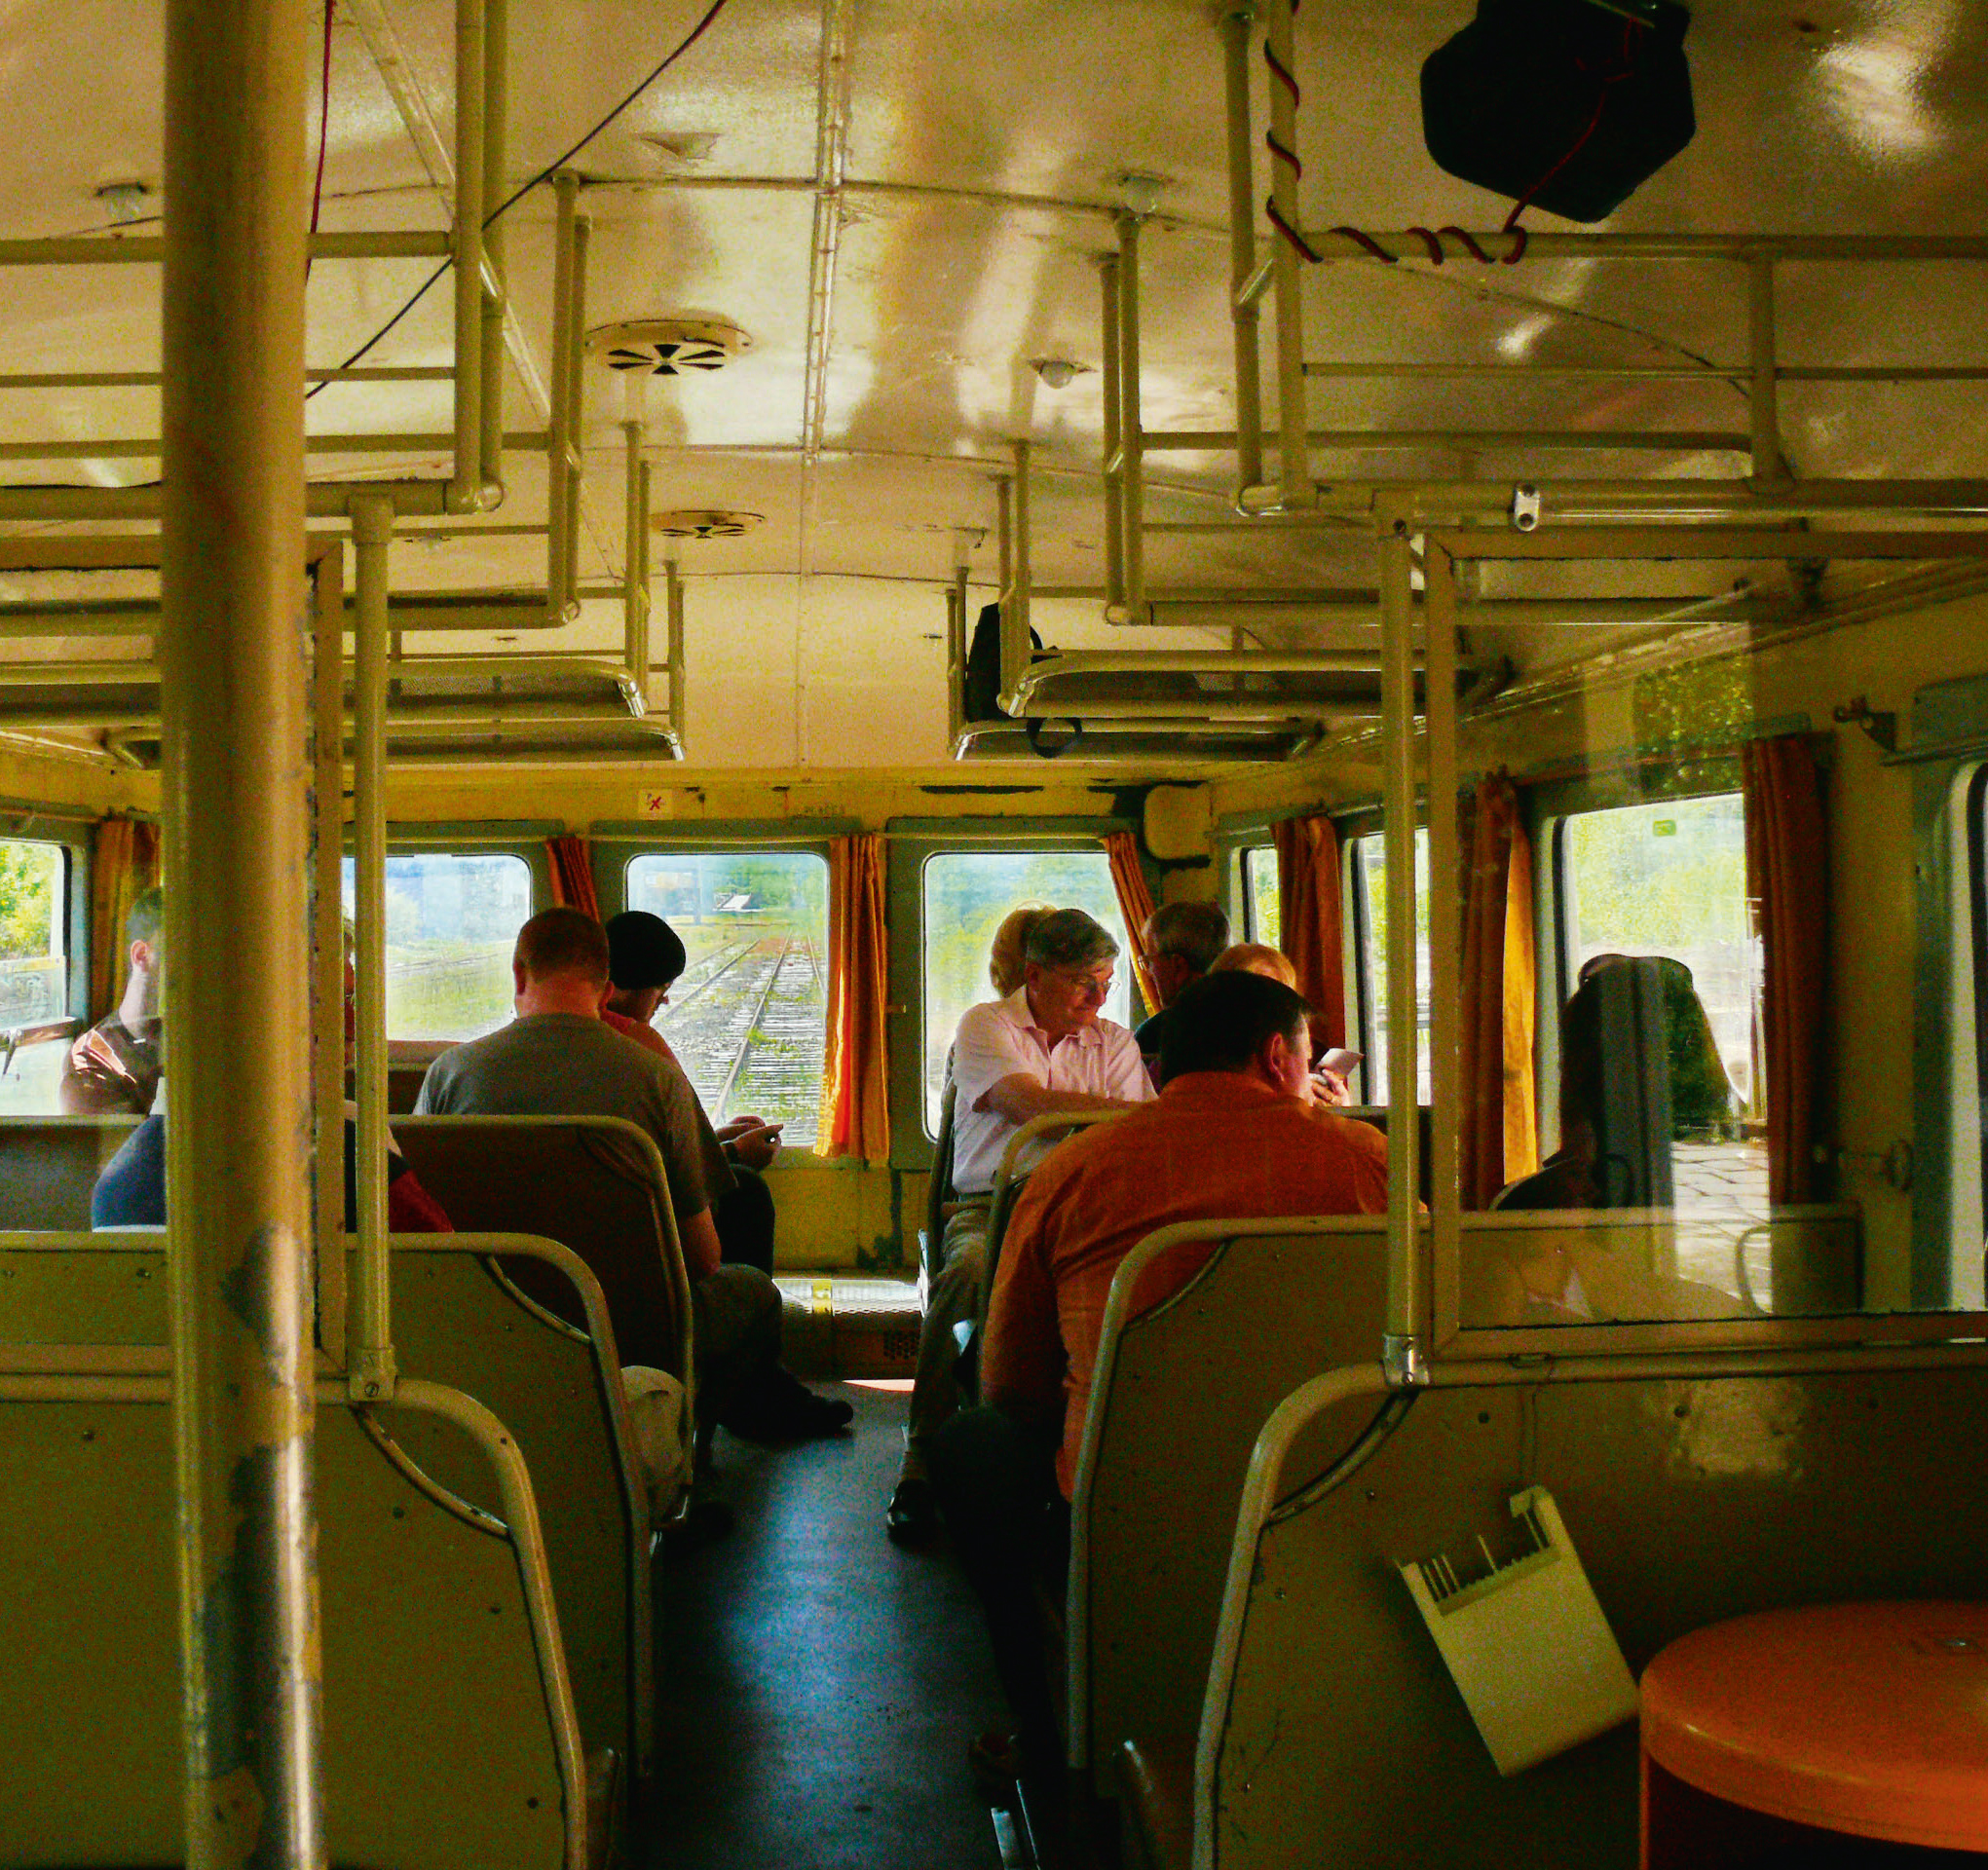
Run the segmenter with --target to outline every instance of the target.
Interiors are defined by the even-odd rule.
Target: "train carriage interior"
[[[0,1865],[1112,1870],[1946,1862],[1988,1851],[1988,1493],[1970,1458],[1988,1428],[1988,5],[1979,0],[1178,0],[1069,7],[924,0],[82,0],[0,18]],[[1135,1057],[1137,1112],[1029,1103],[968,1055],[1002,1000],[1049,1063],[1173,1007],[1212,1007],[1156,913],[1219,907],[1237,966],[1295,981],[1308,1149],[1382,1167],[1327,1212],[1283,1195],[1271,1134],[1152,1146],[1083,1213],[1143,1216],[1079,1299],[1072,1197],[1176,1104]],[[523,1106],[463,1102],[442,1060],[546,1017],[519,935],[549,911],[662,919],[681,945],[616,1048],[705,1112],[671,1134],[555,1083]],[[919,1411],[934,1380],[1041,1456],[1008,1593],[949,1457],[927,1476]],[[1027,1280],[1057,1265],[1047,1329],[1065,1439],[1004,1407]],[[727,1277],[779,1314],[780,1409],[727,1376]],[[1027,906],[1082,911],[1101,947],[1036,946],[996,985],[996,931]],[[711,1152],[735,1157],[772,1246],[738,1248]],[[1267,1195],[1225,1208],[1195,1189],[1247,1164]],[[1015,1685],[1017,1591],[1042,1716]]]

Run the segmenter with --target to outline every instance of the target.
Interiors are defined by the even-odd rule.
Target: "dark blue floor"
[[[768,1451],[720,1434],[717,1450],[723,1489],[739,1515],[731,1535],[656,1572],[658,1780],[644,1861],[657,1870],[996,1870],[999,1860],[991,1820],[968,1776],[964,1750],[975,1733],[1006,1724],[973,1598],[949,1554],[901,1552],[884,1538],[882,1513],[901,1457],[904,1395],[819,1384],[856,1405],[855,1432],[830,1442]]]

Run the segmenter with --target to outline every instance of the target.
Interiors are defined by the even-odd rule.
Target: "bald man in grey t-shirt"
[[[851,1419],[849,1404],[810,1394],[779,1365],[782,1298],[769,1277],[754,1266],[721,1264],[721,1246],[710,1209],[722,1189],[709,1186],[695,1094],[676,1062],[641,1048],[604,1025],[599,1012],[609,990],[608,942],[599,922],[576,910],[555,907],[531,918],[521,929],[513,961],[516,1018],[509,1026],[443,1053],[428,1067],[415,1113],[620,1117],[649,1132],[661,1155],[691,1288],[701,1428],[716,1420],[756,1440],[789,1440],[834,1432]]]
[[[700,1263],[687,1219],[708,1209],[721,1190],[708,1187],[695,1093],[674,1062],[630,1044],[597,1018],[563,1012],[526,1014],[494,1032],[442,1053],[429,1068],[416,1106],[416,1114],[594,1115],[622,1118],[645,1130],[656,1142],[665,1170],[672,1208],[683,1229],[687,1270],[694,1283],[712,1268]]]

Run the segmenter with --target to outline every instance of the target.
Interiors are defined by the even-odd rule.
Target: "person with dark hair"
[[[91,1225],[94,1230],[161,1227],[167,1224],[166,1107],[169,1095],[162,1082],[162,1103],[131,1135],[102,1170],[92,1195]],[[394,1233],[453,1232],[449,1217],[420,1182],[389,1131],[387,1138],[387,1228]],[[349,1101],[344,1108],[343,1148],[346,1230],[357,1228],[356,1107]],[[356,1038],[356,981],[353,956],[353,930],[347,923],[344,976],[344,1039],[349,1063]]]
[[[714,1129],[698,1098],[699,1141],[709,1172],[714,1216],[725,1263],[753,1265],[772,1273],[776,1216],[772,1197],[762,1173],[778,1154],[780,1125],[745,1114]],[[626,911],[610,918],[605,925],[609,943],[611,990],[601,1018],[613,1030],[675,1064],[674,1053],[653,1022],[688,962],[683,941],[665,920],[646,911]]]
[[[541,912],[520,929],[513,959],[516,1019],[505,1028],[441,1054],[429,1067],[415,1107],[418,1114],[603,1115],[626,1119],[649,1133],[660,1152],[691,1286],[698,1390],[712,1420],[758,1440],[799,1440],[841,1430],[852,1418],[849,1404],[811,1395],[779,1365],[782,1312],[780,1293],[764,1270],[725,1263],[712,1213],[715,1173],[700,1147],[699,1107],[694,1091],[676,1062],[630,1043],[605,1026],[600,1015],[611,990],[609,940],[600,923],[578,910],[560,907]]]
[[[75,1038],[65,1058],[57,1094],[64,1114],[150,1113],[162,1075],[163,892],[156,886],[141,893],[131,906],[126,927],[128,975],[116,1011]]]
[[[1229,925],[1225,913],[1214,902],[1186,901],[1163,904],[1148,917],[1143,934],[1151,978],[1160,1005],[1135,1031],[1135,1037],[1149,1068],[1155,1064],[1171,1023],[1171,1008],[1186,989],[1205,976],[1228,945]]]
[[[928,1455],[933,1487],[963,1564],[984,1604],[995,1659],[1016,1718],[1022,1769],[1039,1782],[1061,1776],[1061,1754],[1044,1663],[1036,1586],[1039,1567],[1068,1568],[1069,1509],[1107,1298],[1121,1259],[1152,1231],[1180,1220],[1385,1212],[1387,1197],[1386,1141],[1369,1125],[1313,1108],[1306,1001],[1282,984],[1241,970],[1208,976],[1179,999],[1163,1058],[1167,1083],[1155,1102],[1066,1140],[1033,1174],[1011,1217],[991,1298],[981,1361],[982,1406],[958,1414],[935,1436]],[[1160,1302],[1204,1264],[1208,1250],[1188,1247],[1170,1254],[1141,1292],[1142,1305]]]
[[[1669,1206],[1671,1200],[1671,1145],[1676,1140],[1722,1126],[1734,1113],[1730,1082],[1688,966],[1670,957],[1603,954],[1585,961],[1560,1021],[1559,1147],[1537,1171],[1499,1192],[1496,1209],[1538,1210]]]
[[[970,1008],[960,1021],[954,1048],[955,1112],[953,1184],[959,1201],[941,1241],[942,1267],[926,1294],[903,1466],[884,1516],[890,1538],[915,1544],[936,1531],[936,1513],[924,1464],[924,1442],[957,1407],[956,1327],[973,1319],[983,1279],[991,1188],[1008,1141],[1034,1116],[1125,1109],[1153,1096],[1149,1076],[1130,1031],[1099,1016],[1111,985],[1118,945],[1110,934],[1081,909],[1060,909],[1045,914],[1027,927],[1024,981],[1007,998]]]

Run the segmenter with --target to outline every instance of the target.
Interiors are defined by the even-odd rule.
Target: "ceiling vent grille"
[[[655,531],[666,537],[707,540],[738,538],[762,525],[764,515],[756,512],[722,509],[675,509],[652,514],[651,525]]]
[[[713,373],[731,363],[752,345],[749,335],[723,319],[662,319],[627,321],[597,327],[586,337],[589,352],[612,370],[669,377]]]

